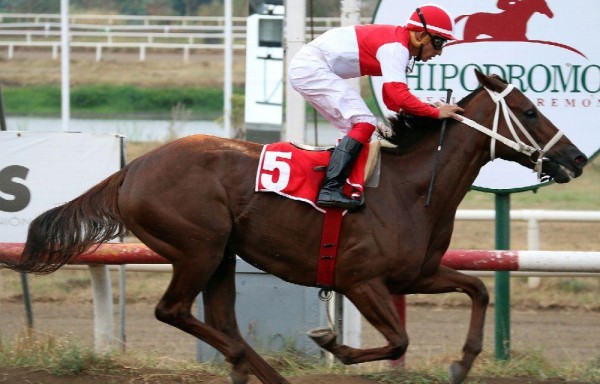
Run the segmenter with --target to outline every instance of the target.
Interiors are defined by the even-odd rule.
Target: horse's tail
[[[29,227],[26,243],[20,260],[1,260],[8,268],[23,272],[32,272],[38,274],[48,274],[68,263],[94,245],[99,245],[125,233],[125,227],[119,213],[118,204],[119,189],[127,174],[127,167],[112,175],[73,200],[43,213],[34,219]]]

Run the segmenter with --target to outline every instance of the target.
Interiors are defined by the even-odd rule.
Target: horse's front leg
[[[308,334],[321,347],[330,352],[345,364],[354,364],[378,360],[391,359],[397,359],[405,353],[408,345],[408,337],[393,304],[392,297],[384,283],[379,280],[372,280],[344,292],[345,296],[354,304],[361,313],[388,341],[388,345],[383,347],[367,349],[359,349],[336,343],[336,335],[329,329],[318,329]]]
[[[464,292],[471,298],[472,304],[472,308],[468,334],[463,350],[463,356],[462,360],[453,362],[450,368],[450,374],[452,383],[460,383],[464,380],[472,366],[473,362],[478,354],[482,351],[485,315],[489,299],[488,291],[482,281],[478,278],[466,275],[444,266],[441,266],[436,273],[428,277],[417,282],[411,289],[413,293],[432,294],[454,292]]]

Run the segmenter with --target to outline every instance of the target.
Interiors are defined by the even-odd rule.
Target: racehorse
[[[467,18],[464,28],[463,37],[463,41],[471,42],[476,40],[499,41],[528,41],[526,34],[529,20],[535,12],[545,15],[549,18],[553,18],[554,14],[549,7],[546,0],[525,0],[512,3],[499,1],[498,6],[504,12],[496,13],[481,12],[469,15],[461,15],[454,20],[457,24],[462,18]]]
[[[246,383],[251,372],[264,383],[289,383],[263,360],[240,335],[234,311],[236,255],[262,270],[295,284],[315,287],[323,215],[309,205],[268,193],[254,193],[255,174],[262,146],[258,144],[196,134],[168,143],[138,158],[79,197],[40,215],[31,224],[21,261],[4,261],[11,269],[42,274],[54,271],[91,247],[123,234],[126,228],[150,248],[170,261],[173,266],[172,281],[154,311],[157,318],[206,342],[221,352],[232,366],[231,381],[237,384]],[[480,87],[458,103],[464,108],[464,116],[448,122],[443,149],[439,155],[435,196],[427,208],[424,204],[440,134],[439,120],[412,118],[400,115],[388,121],[394,134],[386,140],[396,146],[382,148],[379,186],[366,191],[366,208],[345,215],[342,223],[333,290],[346,296],[387,341],[387,346],[361,349],[339,344],[333,331],[315,332],[311,337],[345,364],[400,358],[408,348],[408,337],[392,302],[392,295],[422,293],[465,292],[472,300],[471,320],[461,359],[452,363],[450,369],[452,383],[462,383],[482,348],[483,329],[488,298],[486,287],[478,278],[466,275],[439,264],[450,243],[456,210],[482,167],[493,156],[516,162],[560,183],[565,183],[582,174],[587,158],[521,92],[497,77],[476,72]],[[203,322],[191,315],[191,306],[200,291],[203,295],[205,312]],[[499,110],[504,118],[494,118]],[[514,130],[514,123],[523,130]]]

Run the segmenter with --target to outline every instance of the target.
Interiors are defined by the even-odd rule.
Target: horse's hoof
[[[309,331],[307,334],[310,338],[314,340],[319,346],[323,347],[335,341],[336,335],[331,328],[325,327],[321,327],[319,328],[315,328]]]
[[[230,374],[230,380],[231,384],[247,384],[248,380],[248,376],[246,373],[245,375],[237,373],[232,371]]]
[[[450,382],[453,384],[459,384],[463,382],[466,377],[467,373],[466,369],[465,369],[459,361],[455,361],[450,365],[449,372],[450,378]]]

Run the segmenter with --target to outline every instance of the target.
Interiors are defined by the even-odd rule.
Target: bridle
[[[495,158],[495,150],[496,142],[499,141],[509,147],[520,153],[526,154],[535,165],[534,170],[537,174],[538,180],[541,180],[542,174],[542,168],[544,155],[556,144],[564,134],[559,130],[549,142],[544,147],[540,147],[507,105],[505,98],[514,88],[513,84],[508,84],[506,88],[501,92],[496,92],[484,87],[496,105],[493,124],[491,129],[484,126],[464,116],[456,115],[455,119],[491,137],[490,148],[490,154],[492,162]],[[508,138],[501,135],[497,132],[499,124],[500,110],[502,113],[513,139]],[[531,146],[523,142],[519,137],[516,132],[513,121],[531,144]],[[537,160],[532,157],[537,153]]]

